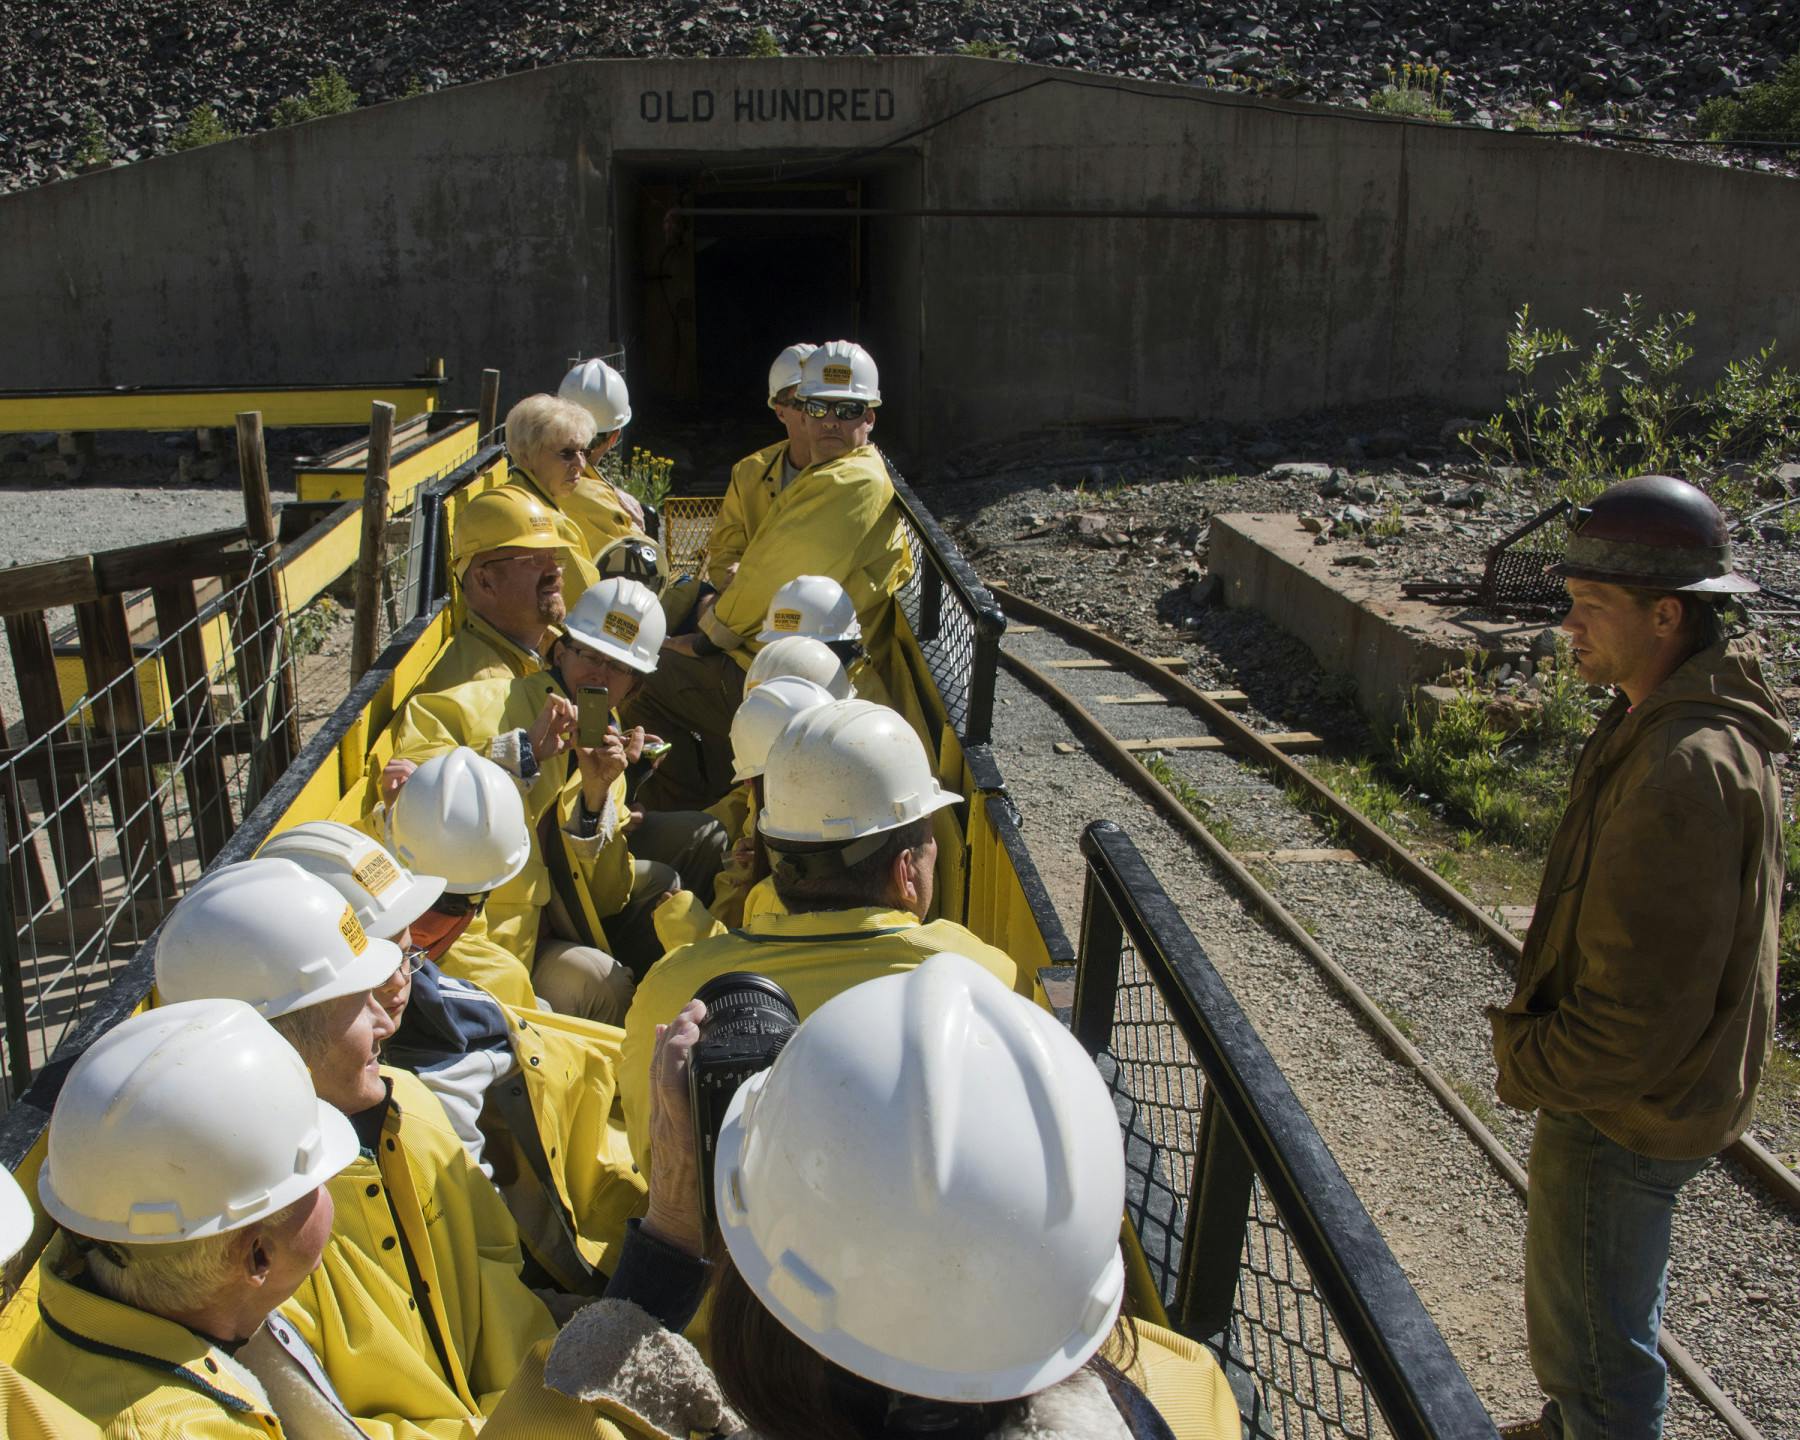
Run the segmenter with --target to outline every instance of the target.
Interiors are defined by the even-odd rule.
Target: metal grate
[[[1366,1384],[1261,1182],[1253,1179],[1238,1260],[1238,1283],[1223,1333],[1205,1338],[1234,1382],[1247,1437],[1347,1437],[1362,1440],[1389,1433],[1379,1428]],[[1178,1307],[1188,1207],[1202,1142],[1201,1119],[1206,1080],[1128,937],[1123,937],[1110,1047],[1096,1059],[1113,1092],[1127,1149],[1127,1210],[1163,1305],[1172,1312]]]
[[[292,688],[282,681],[293,648],[285,608],[265,604],[274,549],[256,552],[250,572],[231,577],[217,599],[133,652],[131,667],[74,702],[58,724],[7,750],[0,764],[0,824],[8,876],[0,888],[0,984],[5,1002],[0,1028],[0,1086],[7,1106],[83,1015],[285,768],[295,714]]]
[[[1481,603],[1496,610],[1559,611],[1567,606],[1567,593],[1561,580],[1548,573],[1549,567],[1561,559],[1566,532],[1562,527],[1545,528],[1548,522],[1568,512],[1570,504],[1566,499],[1543,511],[1525,525],[1505,536],[1489,550],[1480,593]]]
[[[1088,871],[1071,1026],[1110,1086],[1125,1143],[1128,1211],[1154,1296],[1177,1329],[1211,1348],[1232,1385],[1248,1436],[1276,1440],[1362,1440],[1494,1435],[1493,1425],[1315,1128],[1196,940],[1121,828],[1097,821],[1081,837]]]
[[[700,574],[713,527],[723,503],[723,496],[668,496],[659,507],[661,540],[668,562],[670,575]]]

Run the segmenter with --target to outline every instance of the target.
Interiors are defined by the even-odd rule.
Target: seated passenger
[[[658,930],[669,948],[741,925],[746,893],[769,874],[768,856],[755,831],[755,820],[761,806],[761,780],[771,745],[795,718],[834,698],[823,686],[799,677],[781,676],[747,694],[732,723],[735,787],[707,812],[722,825],[731,848],[727,862],[715,880],[711,905],[703,907],[696,900],[681,910],[674,900],[658,911]]]
[[[796,391],[802,379],[802,362],[819,347],[804,341],[786,347],[776,358],[769,370],[767,404],[786,431],[786,438],[750,454],[734,464],[722,503],[713,525],[705,552],[707,559],[705,578],[717,590],[724,590],[735,577],[743,552],[766,518],[775,498],[812,462],[811,447]]]
[[[548,394],[536,394],[519,401],[506,417],[509,482],[549,509],[559,535],[581,563],[565,576],[565,597],[571,608],[598,576],[592,564],[596,553],[618,535],[599,528],[589,530],[572,512],[571,506],[579,503],[581,480],[587,468],[588,451],[596,432],[595,420],[583,406]]]
[[[880,395],[875,363],[859,345],[835,340],[806,357],[799,394],[806,408],[813,463],[779,494],[744,551],[735,578],[699,616],[698,633],[670,638],[657,673],[624,712],[629,722],[651,728],[676,746],[645,789],[652,806],[706,805],[729,789],[729,725],[771,601],[780,587],[799,574],[827,576],[848,591],[862,626],[863,640],[878,673],[895,664],[894,596],[912,575],[914,565],[893,483],[880,453],[869,443]]]
[[[897,713],[867,702],[851,700],[819,705],[797,718],[775,741],[768,755],[758,830],[769,850],[775,891],[788,913],[759,913],[745,929],[697,941],[669,954],[641,980],[629,1013],[619,1083],[633,1155],[646,1175],[651,1174],[647,1075],[657,1018],[675,1014],[709,979],[736,970],[753,970],[784,985],[803,1017],[844,989],[876,976],[911,968],[939,949],[968,954],[1022,994],[1031,995],[1033,980],[1008,957],[950,920],[929,921],[938,854],[931,815],[962,798],[940,788],[917,735]]]
[[[503,485],[473,498],[458,518],[452,537],[450,571],[462,591],[465,616],[419,688],[432,692],[476,680],[525,676],[542,669],[544,650],[565,613],[564,574],[579,563],[557,526],[552,510],[517,487]]]
[[[10,1365],[0,1362],[0,1434],[12,1440],[98,1440],[102,1431],[48,1390],[41,1388]],[[0,1167],[0,1265],[8,1261],[30,1241],[36,1221],[30,1203],[11,1172]]]
[[[643,760],[644,745],[656,737],[621,728],[616,713],[657,665],[664,620],[654,595],[634,581],[600,581],[570,612],[550,670],[517,681],[481,683],[412,699],[401,714],[396,737],[397,757],[417,760],[463,745],[484,752],[525,785],[527,813],[535,836],[558,838],[533,862],[543,882],[531,898],[539,907],[549,904],[554,876],[558,932],[614,955],[635,977],[663,953],[653,916],[664,897],[684,887],[707,899],[726,850],[723,830],[712,818],[698,812],[639,812],[630,805],[625,772]],[[595,988],[564,1003],[537,981],[535,988],[560,1010],[612,1024],[622,1020],[630,977],[613,970]],[[578,744],[579,701],[584,690],[608,720],[601,744]],[[533,926],[528,921],[519,932],[520,957]]]
[[[710,1375],[687,1342],[607,1299],[579,1313],[559,1338],[544,1369],[547,1383],[613,1417],[654,1416],[664,1434],[741,1427],[764,1440],[914,1436],[1064,1440],[1238,1440],[1241,1420],[1224,1374],[1206,1349],[1155,1325],[1122,1317],[1127,1275],[1118,1236],[1126,1189],[1123,1146],[1111,1092],[1077,1042],[1047,1012],[1011,993],[984,968],[957,954],[935,954],[910,972],[859,983],[822,1006],[793,1033],[770,1067],[744,1081],[729,1104],[717,1139],[713,1194],[723,1246],[709,1288]]]
[[[440,972],[416,922],[426,918],[443,880],[411,874],[375,842],[352,828],[326,821],[300,824],[266,842],[259,858],[286,858],[336,888],[370,937],[393,940],[408,957],[397,984],[374,992],[397,1029],[382,1049],[385,1063],[415,1073],[437,1096],[474,1162],[500,1186],[530,1254],[564,1291],[592,1293],[616,1261],[627,1217],[642,1212],[645,1186],[632,1164],[620,1115],[615,1122],[615,1071],[622,1031],[574,1019],[504,1006],[484,990]],[[455,862],[456,847],[443,848],[443,862]]]
[[[858,697],[882,704],[889,704],[887,688],[863,647],[861,625],[847,593],[830,577],[802,575],[782,586],[773,597],[757,639],[764,646],[794,636],[813,638],[824,644],[845,668]]]
[[[320,1267],[302,1281],[281,1312],[316,1354],[345,1406],[370,1435],[405,1435],[416,1429],[450,1438],[494,1407],[533,1345],[557,1329],[544,1302],[524,1284],[518,1229],[495,1186],[474,1166],[436,1096],[412,1074],[378,1065],[379,1046],[393,1033],[393,1023],[372,992],[408,963],[392,941],[369,938],[337,890],[284,859],[256,859],[210,872],[178,903],[159,933],[155,955],[157,992],[165,1002],[204,998],[242,999],[263,1014],[304,1059],[320,1097],[347,1117],[361,1153],[327,1183],[336,1213]]]
[[[859,698],[843,664],[822,642],[801,636],[789,636],[768,643],[759,651],[745,675],[743,693],[746,698],[758,685],[779,676],[790,675],[810,680],[826,688],[834,699]]]
[[[601,359],[590,359],[575,366],[565,375],[556,397],[587,410],[597,429],[587,448],[583,469],[574,488],[557,502],[580,526],[596,561],[608,547],[626,537],[648,542],[644,529],[645,513],[640,500],[604,477],[598,469],[603,458],[621,443],[623,429],[632,419],[631,401],[624,376]]]
[[[317,1097],[299,1055],[248,1006],[232,1000],[201,1000],[134,1014],[94,1041],[72,1066],[52,1113],[38,1195],[58,1229],[39,1264],[39,1315],[18,1356],[18,1368],[94,1423],[50,1433],[126,1437],[292,1437],[361,1434],[294,1326],[273,1315],[318,1264],[334,1223],[327,1183],[357,1156],[357,1135],[342,1115]],[[7,1414],[7,1435],[20,1435],[17,1412]]]

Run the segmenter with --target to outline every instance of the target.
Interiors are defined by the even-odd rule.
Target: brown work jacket
[[[1791,745],[1787,717],[1763,679],[1753,642],[1740,639],[1697,652],[1634,709],[1621,696],[1602,717],[1573,771],[1569,806],[1552,842],[1513,997],[1504,1009],[1490,1009],[1500,1099],[1511,1106],[1579,1113],[1605,1135],[1633,1151],[1664,1159],[1693,1159],[1716,1153],[1738,1137],[1750,1122],[1756,1086],[1772,1045],[1783,856],[1781,794],[1772,756]]]

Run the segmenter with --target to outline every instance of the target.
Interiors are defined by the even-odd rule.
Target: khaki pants
[[[559,1013],[604,1024],[622,1026],[636,984],[627,966],[598,948],[545,937],[538,946],[532,973],[532,988],[549,1007]]]
[[[741,701],[745,670],[727,653],[697,657],[664,651],[657,668],[629,700],[621,713],[627,725],[640,725],[674,746],[642,786],[638,800],[649,810],[701,809],[722,797],[733,783],[729,726]]]

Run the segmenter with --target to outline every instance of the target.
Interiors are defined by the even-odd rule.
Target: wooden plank
[[[53,741],[69,737],[58,670],[45,615],[41,611],[4,618],[28,736],[49,736]],[[100,892],[88,811],[82,799],[80,778],[66,788],[47,766],[37,779],[40,807],[46,815],[53,864],[65,891],[72,889],[74,901],[97,904]]]
[[[97,553],[91,557],[99,588],[104,594],[143,589],[177,580],[209,578],[244,569],[248,563],[247,540],[242,527]]]
[[[113,594],[77,607],[77,622],[89,684],[91,722],[96,731],[124,738],[142,735],[143,719],[123,598]],[[148,756],[120,754],[113,786],[114,822],[130,893],[149,882],[160,886],[162,894],[173,893],[173,878],[162,814],[154,799],[155,781]]]
[[[181,767],[202,866],[208,865],[228,841],[235,825],[212,711],[210,671],[202,627],[197,623],[199,601],[192,583],[178,582],[156,588],[154,598],[157,625],[165,640],[163,656],[167,692],[173,723],[193,738],[192,752]]]
[[[244,803],[248,811],[287,768],[298,751],[298,720],[293,659],[283,641],[285,617],[278,569],[279,548],[270,500],[262,415],[251,411],[236,416],[239,467],[247,529],[253,546],[267,562],[253,571],[245,602],[238,611],[235,637],[240,691],[251,724],[270,737],[267,750],[254,758]]]
[[[380,590],[386,563],[386,538],[391,450],[394,426],[394,408],[378,403],[372,407],[361,518],[362,522],[355,576],[355,597],[350,674],[351,686],[375,661],[380,622]]]
[[[27,779],[39,780],[50,762],[59,774],[79,784],[91,770],[103,768],[106,762],[119,755],[156,764],[178,764],[198,743],[195,730],[157,726],[136,734],[113,735],[93,733],[34,746],[0,747],[0,763],[16,762],[22,766]],[[198,732],[225,753],[248,753],[259,738],[251,726],[241,723],[225,724],[207,723]]]
[[[1239,858],[1245,861],[1271,862],[1283,864],[1360,863],[1362,858],[1353,850],[1334,848],[1313,848],[1309,849],[1281,849],[1270,851],[1255,851],[1239,852]]]
[[[398,383],[223,389],[149,387],[87,392],[0,392],[0,433],[29,433],[41,431],[167,430],[229,427],[238,413],[258,412],[269,426],[316,426],[361,424],[374,400],[392,403],[403,418],[436,410],[442,379],[418,378]]]
[[[1053,744],[1054,754],[1065,756],[1080,753],[1080,747],[1070,742],[1058,741]]]
[[[37,846],[29,835],[31,819],[23,803],[17,766],[0,764],[0,806],[5,807],[0,817],[0,845],[4,845],[10,881],[14,917],[30,916],[49,901],[50,889]],[[0,736],[5,733],[4,713],[0,711]]]
[[[1133,753],[1161,750],[1184,751],[1217,751],[1231,748],[1224,741],[1214,736],[1182,736],[1120,741],[1123,749]],[[1288,753],[1310,753],[1323,748],[1324,740],[1311,732],[1277,732],[1262,734],[1261,739]]]
[[[1145,705],[1154,704],[1180,707],[1182,702],[1152,691],[1146,691],[1125,695],[1104,695],[1097,697],[1097,703],[1113,705]],[[1241,709],[1247,707],[1249,698],[1246,693],[1238,690],[1201,691],[1206,698],[1227,709]]]
[[[1020,636],[1041,633],[1041,627],[1028,624],[1019,624],[1015,625],[1009,623],[1004,634],[1008,637]]]
[[[1071,670],[1112,670],[1116,668],[1107,660],[1094,658],[1081,658],[1043,661],[1040,668]],[[1186,671],[1189,663],[1187,657],[1171,656],[1148,657],[1153,663],[1176,672]]]
[[[11,567],[0,572],[0,615],[11,615],[82,603],[97,599],[102,592],[96,577],[91,555],[80,555],[61,559]]]

